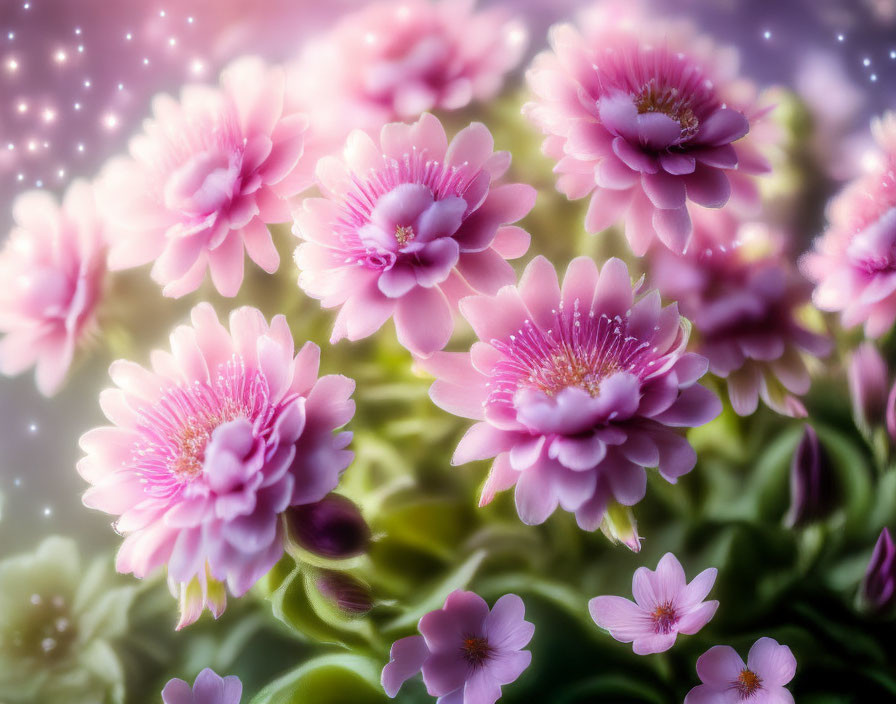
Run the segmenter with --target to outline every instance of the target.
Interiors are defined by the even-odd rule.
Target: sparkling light
[[[767,40],[771,39],[772,34],[770,30],[765,30],[763,33],[763,38]]]
[[[132,33],[128,32],[125,36],[125,39],[129,41],[132,40],[133,37]]]
[[[194,59],[190,65],[190,72],[196,75],[201,75],[205,70],[205,66],[203,62],[198,59]]]
[[[11,57],[6,63],[7,70],[11,73],[15,73],[19,68],[19,64],[17,60]]]
[[[54,54],[53,58],[56,63],[65,63],[67,60],[67,55],[65,51],[59,48]]]
[[[28,105],[26,102],[22,101],[20,102],[19,102],[17,106],[17,111],[21,114],[25,114],[28,110]]]
[[[845,40],[845,35],[841,33],[837,35],[837,41],[842,42],[846,41]]]
[[[56,117],[56,113],[53,109],[49,108],[45,108],[42,113],[42,118],[45,123],[52,123]]]
[[[867,67],[871,65],[871,59],[867,57],[863,59],[863,62],[862,62],[865,67]]]
[[[50,506],[46,506],[43,510],[43,516],[48,517],[52,515],[52,509]]]
[[[89,79],[85,79],[83,82],[83,86],[86,88],[90,88],[91,86],[92,85],[90,80]]]
[[[119,120],[117,115],[113,113],[108,113],[103,116],[102,122],[105,127],[110,130],[113,130],[117,128],[119,124]]]
[[[77,151],[81,153],[83,153],[85,150],[85,146],[83,143],[79,143],[77,146]]]
[[[33,422],[29,424],[28,429],[30,433],[35,434],[38,430],[38,425],[34,422]]]
[[[77,102],[76,101],[73,105],[74,110],[79,111],[81,108],[81,103]]]

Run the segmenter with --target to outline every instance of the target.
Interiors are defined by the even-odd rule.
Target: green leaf
[[[352,654],[332,654],[315,658],[269,684],[251,700],[248,704],[344,704],[348,702],[355,704],[378,704],[389,701],[380,686],[381,663],[374,659]]]

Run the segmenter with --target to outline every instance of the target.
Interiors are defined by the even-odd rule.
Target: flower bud
[[[287,510],[287,523],[291,537],[303,548],[311,552],[328,558],[339,559],[358,555],[366,551],[370,538],[370,530],[358,508],[351,500],[336,494],[331,494],[317,503],[297,506]]]
[[[826,518],[836,508],[837,486],[836,476],[827,452],[819,441],[816,431],[810,425],[805,425],[802,437],[792,458],[790,476],[791,504],[784,523],[790,527],[800,527],[812,522]]]
[[[315,584],[319,592],[326,598],[333,602],[342,611],[353,616],[362,616],[371,610],[373,606],[373,598],[369,587],[359,580],[347,573],[329,570],[323,570],[316,579]]]
[[[853,410],[857,425],[866,428],[878,425],[883,421],[887,401],[888,371],[885,362],[873,343],[863,342],[853,353],[849,362],[847,375]]]
[[[894,383],[887,400],[886,413],[886,426],[891,442],[896,447],[896,383]]]
[[[604,535],[615,544],[621,542],[632,551],[636,553],[640,551],[641,547],[640,543],[641,539],[637,531],[637,523],[631,508],[612,500],[605,513],[600,528]]]
[[[861,602],[866,609],[875,613],[881,614],[891,610],[896,604],[896,549],[888,529],[884,528],[881,533],[875,547],[860,590],[860,596]]]

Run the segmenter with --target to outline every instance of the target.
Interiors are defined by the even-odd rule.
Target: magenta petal
[[[654,417],[660,422],[675,427],[694,427],[705,424],[717,417],[721,412],[722,408],[720,400],[711,390],[699,385],[694,385],[682,390],[677,401],[667,410]]]
[[[670,174],[677,175],[688,174],[694,172],[696,161],[693,155],[683,154],[672,152],[664,152],[659,157],[660,163],[663,169]]]
[[[512,651],[508,652],[503,652],[493,657],[488,666],[489,673],[499,685],[509,684],[517,680],[522,673],[526,670],[531,663],[532,655],[530,651]]]
[[[658,166],[656,157],[652,154],[648,154],[639,147],[634,145],[621,137],[617,137],[613,140],[612,147],[614,152],[619,159],[627,166],[634,171],[652,174],[658,172]]]
[[[741,112],[728,108],[719,108],[700,124],[696,142],[700,144],[705,144],[714,146],[734,142],[748,133],[750,128],[748,120]]]
[[[429,654],[429,651],[422,636],[411,636],[394,642],[390,652],[390,661],[383,669],[381,679],[382,685],[388,697],[395,697],[401,686],[404,682],[418,673]]]
[[[600,119],[604,126],[614,134],[632,142],[637,142],[639,138],[637,126],[638,111],[631,97],[624,93],[620,92],[600,98],[598,109]]]
[[[517,511],[521,520],[528,525],[536,525],[544,522],[556,509],[559,504],[559,500],[551,484],[550,470],[545,463],[539,463],[521,473],[515,489],[515,500]]]
[[[682,177],[686,186],[688,199],[699,205],[710,208],[719,208],[727,204],[731,191],[731,187],[728,178],[723,170],[700,164],[693,173]]]
[[[395,310],[394,317],[399,342],[410,351],[424,357],[442,349],[449,340],[453,327],[451,310],[445,295],[436,287],[429,288],[417,287],[399,300]]]
[[[404,226],[411,225],[434,202],[431,190],[426,185],[411,183],[402,183],[381,197],[377,202],[371,216],[371,221],[386,232],[394,232],[397,226]]]
[[[640,143],[656,151],[664,150],[680,141],[682,129],[681,124],[676,120],[661,112],[646,112],[638,115],[636,119]]]
[[[677,209],[685,205],[686,194],[685,181],[680,177],[672,175],[665,171],[658,171],[654,173],[642,173],[641,182],[644,191],[655,207],[662,209]]]
[[[715,147],[708,147],[692,150],[691,154],[703,165],[723,169],[733,169],[737,167],[738,163],[738,156],[734,147],[730,143]],[[693,167],[687,173],[694,171]]]

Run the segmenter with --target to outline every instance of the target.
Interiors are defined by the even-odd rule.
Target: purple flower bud
[[[836,476],[827,453],[819,441],[816,431],[810,425],[805,425],[803,435],[792,458],[790,478],[791,492],[791,505],[784,522],[790,527],[801,526],[827,517],[836,507],[837,487]]]
[[[881,533],[874,550],[860,590],[861,601],[866,608],[876,613],[883,613],[892,609],[896,603],[896,549],[888,529],[884,528]]]
[[[848,382],[855,417],[858,425],[865,427],[879,425],[883,420],[887,401],[888,371],[885,362],[873,343],[864,342],[853,352],[848,365]]]
[[[886,426],[891,442],[896,446],[896,383],[894,383],[887,400],[886,413]]]
[[[320,573],[315,582],[317,588],[323,596],[336,604],[339,609],[350,615],[357,616],[364,615],[373,608],[373,598],[369,587],[359,580],[344,572],[325,570]]]
[[[303,548],[318,555],[335,559],[351,557],[365,552],[370,541],[370,530],[356,505],[345,497],[335,494],[331,494],[316,503],[292,507],[287,513],[287,520],[291,537]]]

